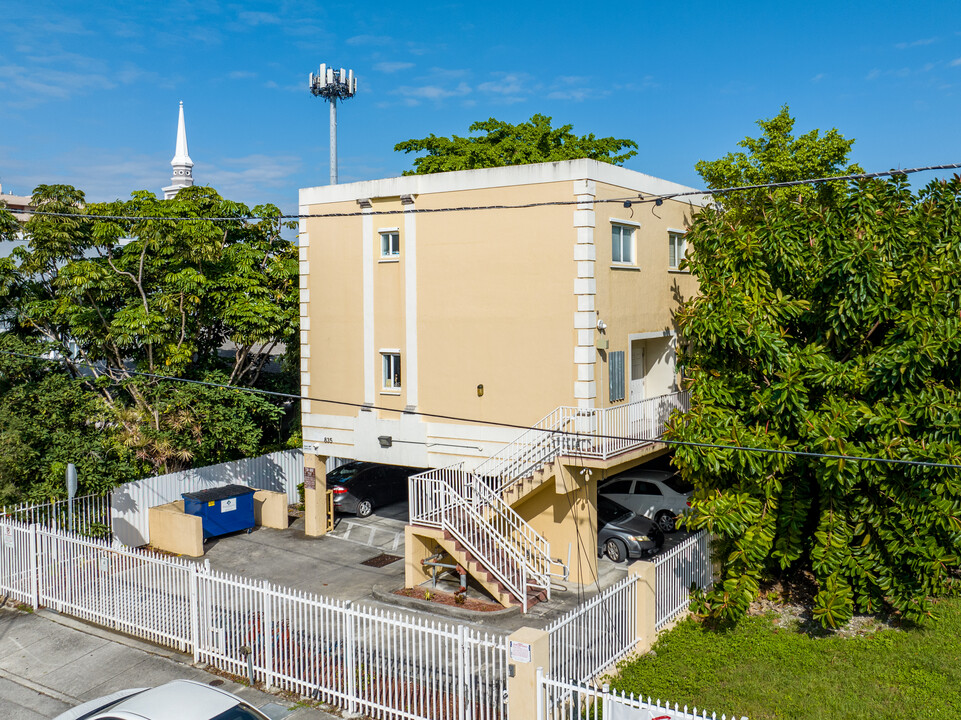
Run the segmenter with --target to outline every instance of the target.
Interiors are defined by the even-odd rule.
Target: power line
[[[961,470],[961,464],[893,458],[836,454],[735,445],[603,434],[590,434],[560,430],[535,428],[525,425],[405,409],[401,410],[377,405],[294,394],[156,374],[124,369],[126,374],[161,380],[171,381],[303,401],[304,400],[370,411],[379,411],[488,426],[522,430],[537,430],[541,432],[575,438],[590,438],[660,444],[668,446],[724,450],[817,459],[878,463],[892,465],[954,469]],[[54,359],[43,356],[0,350],[0,354],[4,354],[54,363],[66,363],[64,359]],[[97,369],[96,365],[75,361],[76,366]]]
[[[961,162],[912,168],[833,176],[704,190],[693,190],[675,193],[645,195],[641,194],[622,198],[596,198],[590,201],[572,200],[547,201],[530,203],[463,206],[454,206],[438,208],[420,208],[321,213],[283,214],[271,216],[201,217],[109,215],[89,213],[61,213],[25,208],[15,212],[39,216],[122,221],[178,221],[201,222],[239,222],[272,220],[276,221],[324,218],[338,218],[479,211],[527,209],[540,207],[580,205],[586,202],[594,204],[658,203],[683,197],[723,195],[741,191],[809,185],[834,181],[851,181],[912,174],[922,172],[961,169]]]

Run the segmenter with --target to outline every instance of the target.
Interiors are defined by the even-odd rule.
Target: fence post
[[[550,636],[546,630],[522,627],[508,637],[509,658],[507,686],[508,696],[508,718],[530,718],[537,710],[537,697],[541,691],[537,670],[545,667],[550,668]]]
[[[629,577],[636,577],[635,586],[636,607],[635,612],[635,634],[637,639],[636,652],[645,652],[651,648],[656,637],[657,607],[656,578],[656,564],[646,561],[638,561],[631,564],[628,568]]]
[[[467,715],[466,711],[467,701],[465,690],[465,675],[468,663],[468,653],[466,637],[467,627],[462,624],[458,626],[458,656],[461,660],[457,665],[457,697],[459,701],[458,716],[459,720],[465,720]]]
[[[344,636],[345,640],[344,649],[344,659],[346,674],[346,690],[348,698],[348,713],[353,714],[357,713],[356,676],[355,638],[353,617],[354,613],[349,600],[346,605],[344,615],[345,625]]]
[[[546,720],[544,715],[545,707],[545,693],[543,685],[543,671],[542,667],[538,666],[535,672],[535,680],[536,700],[535,705],[536,713],[535,720]]]
[[[264,647],[265,689],[269,690],[273,684],[274,668],[274,642],[273,613],[271,587],[269,581],[264,580],[262,584],[263,607]]]
[[[188,607],[190,619],[190,640],[192,645],[194,664],[199,663],[200,657],[199,624],[199,615],[198,566],[191,563],[188,579]]]
[[[30,569],[31,605],[35,611],[39,609],[39,565],[37,527],[36,523],[29,526],[28,545],[28,549]]]

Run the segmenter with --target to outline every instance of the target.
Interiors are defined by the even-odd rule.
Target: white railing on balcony
[[[562,455],[604,459],[653,443],[663,435],[666,422],[674,410],[687,411],[689,401],[687,392],[677,392],[607,408],[595,408],[559,407],[475,469],[474,473],[491,479],[491,485],[502,492],[522,478],[530,476],[536,469]]]

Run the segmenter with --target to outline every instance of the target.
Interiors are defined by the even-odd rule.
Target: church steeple
[[[183,102],[180,103],[177,134],[175,154],[171,162],[173,170],[171,186],[163,188],[164,194],[164,199],[173,199],[181,188],[193,185],[192,169],[193,165],[188,153],[184,117]]]

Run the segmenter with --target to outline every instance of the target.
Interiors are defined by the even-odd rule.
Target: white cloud
[[[961,66],[961,57],[954,59],[949,64],[950,67],[954,67]]]
[[[818,83],[826,77],[825,73],[820,73],[811,78],[811,82],[814,83]]]
[[[396,62],[390,62],[386,61],[384,62],[380,62],[374,65],[374,69],[380,72],[387,73],[393,73],[413,68],[415,63],[398,61]]]
[[[917,47],[930,45],[938,41],[938,37],[930,37],[908,42],[901,42],[896,44],[895,48],[902,50]]]
[[[452,97],[461,97],[469,94],[473,91],[467,83],[461,82],[455,88],[443,87],[439,85],[419,85],[415,86],[407,85],[399,87],[391,92],[392,94],[403,96],[405,104],[409,105],[416,104],[417,100],[425,100],[438,101]],[[415,102],[411,104],[411,99]]]
[[[269,12],[249,11],[243,11],[238,14],[238,19],[248,25],[255,27],[262,25],[274,25],[282,23],[281,18],[277,15]]]
[[[875,80],[880,77],[881,73],[879,69],[875,68],[870,71],[866,76],[866,80],[871,81]]]
[[[389,45],[393,43],[393,39],[388,36],[384,36],[364,34],[348,38],[345,42],[348,45],[355,46],[378,45]]]
[[[252,79],[257,77],[257,73],[252,72],[248,71],[233,71],[228,74],[228,78],[233,79],[237,79],[241,80],[248,79]]]

